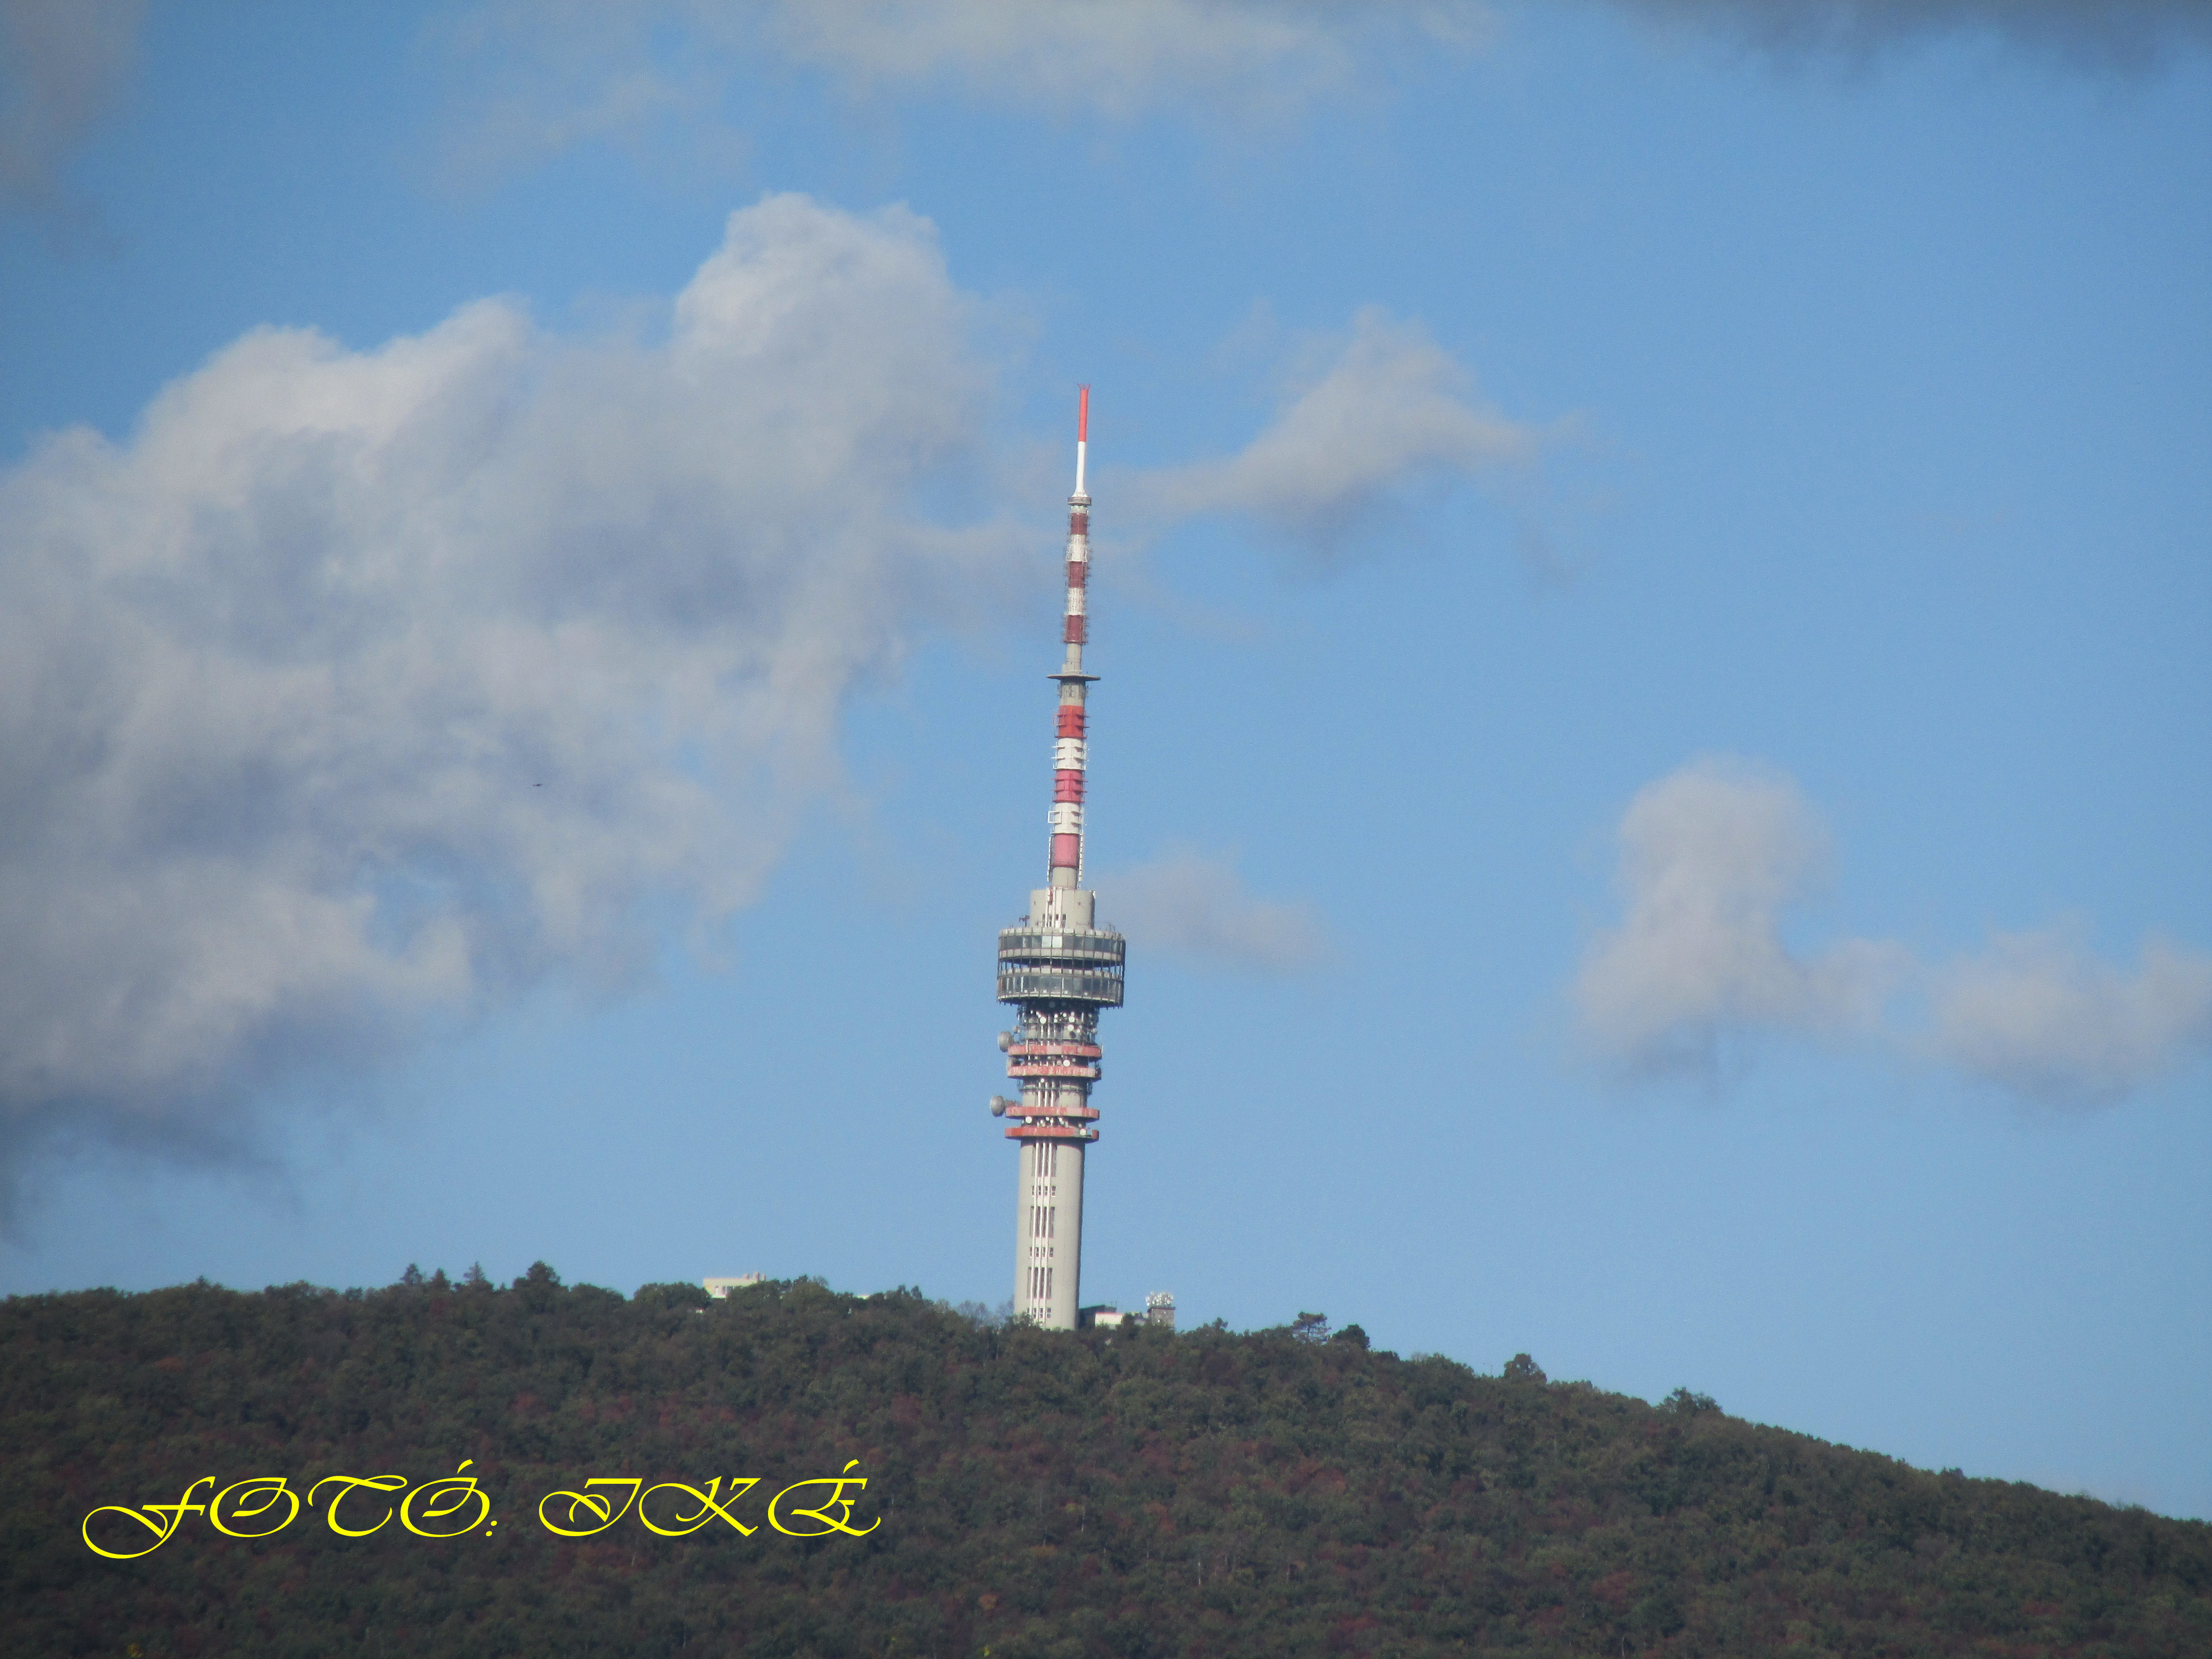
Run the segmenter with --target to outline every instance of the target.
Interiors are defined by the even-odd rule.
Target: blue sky
[[[9,1191],[0,1288],[390,1282],[410,1262],[614,1285],[755,1270],[996,1304],[1006,1297],[1012,1151],[995,1124],[992,938],[1043,874],[1058,549],[1077,382],[1093,386],[1092,884],[1132,940],[1129,1006],[1107,1020],[1085,1297],[1176,1292],[1185,1320],[1256,1328],[1319,1309],[1395,1349],[1544,1367],[1650,1398],[1686,1384],[1741,1414],[1938,1466],[2212,1516],[2212,27],[2201,4],[1993,8],[1966,0],[1322,7],[698,4],[9,9],[0,125],[0,1121]]]

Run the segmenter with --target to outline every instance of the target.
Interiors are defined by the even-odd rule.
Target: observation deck
[[[1044,928],[1024,922],[1000,933],[997,1000],[1010,1003],[1055,1002],[1106,1007],[1122,1006],[1126,948],[1123,936],[1110,929]]]

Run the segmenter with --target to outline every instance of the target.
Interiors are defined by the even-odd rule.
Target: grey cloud
[[[1776,1033],[1859,1042],[1901,1056],[1931,1060],[2033,1103],[2077,1107],[2108,1103],[2174,1071],[2212,1045],[2212,957],[2154,939],[2131,975],[2099,960],[2063,932],[1998,935],[1984,952],[1930,968],[1895,942],[1846,938],[1809,957],[1790,951],[1780,932],[1787,908],[1806,896],[1826,855],[1826,837],[1800,789],[1788,778],[1735,761],[1697,761],[1640,791],[1619,826],[1623,923],[1594,939],[1571,992],[1583,1033],[1599,1053],[1632,1076],[1686,1072],[1713,1079],[1730,1045]],[[1906,992],[1929,1012],[1923,1029],[1899,1009]]]
[[[1099,874],[1096,882],[1103,913],[1127,933],[1134,948],[1181,960],[1192,966],[1266,973],[1295,971],[1316,966],[1327,957],[1328,936],[1319,918],[1308,905],[1260,898],[1247,890],[1233,858],[1178,848],[1148,864]]]
[[[1946,35],[1984,36],[2081,65],[2134,71],[2153,66],[2176,50],[2212,44],[2212,0],[1610,0],[1620,9],[1663,23],[1691,26],[1726,33],[1754,47],[1784,58],[1824,55],[1863,61],[1900,43]]]
[[[1807,802],[1791,781],[1735,761],[1707,758],[1644,787],[1632,803],[1618,830],[1624,922],[1593,941],[1572,993],[1585,1030],[1607,1054],[1634,1073],[1717,1074],[1724,1038],[1765,1028],[1838,1036],[1870,1029],[1904,965],[1898,946],[1852,940],[1808,958],[1792,954],[1780,935],[1783,912],[1806,892],[1826,858],[1826,842]]]
[[[916,489],[973,459],[988,384],[969,347],[969,305],[948,281],[929,226],[900,210],[857,218],[784,196],[732,216],[726,241],[673,301],[665,343],[562,342],[502,301],[472,304],[427,334],[352,353],[308,331],[258,331],[161,394],[123,445],[80,428],[52,438],[0,483],[0,1133],[18,1147],[41,1130],[192,1135],[301,1060],[377,1052],[428,1024],[478,1015],[550,975],[619,986],[649,955],[645,908],[671,903],[711,922],[753,894],[806,799],[835,777],[834,723],[848,691],[897,664],[911,629],[962,621],[1013,579],[1023,538],[1004,526],[944,526],[916,512]]]
[[[143,0],[0,0],[0,206],[39,216],[65,234],[84,229],[91,212],[65,188],[64,169],[118,97],[134,61]]]
[[[2059,1106],[2108,1103],[2170,1073],[2192,1055],[2212,1047],[2212,957],[2154,939],[2143,944],[2136,972],[2128,975],[2089,954],[2076,939],[2060,931],[2000,935],[1983,956],[1954,963],[1938,975],[1930,1051],[1953,1066],[2031,1100]]]
[[[1468,372],[1422,329],[1370,307],[1360,311],[1320,371],[1291,392],[1268,426],[1244,450],[1231,457],[1143,474],[1133,479],[1132,512],[1166,520],[1214,512],[1249,514],[1318,555],[1334,556],[1382,510],[1411,488],[1528,466],[1540,452],[1541,438],[1533,428],[1510,421],[1475,396]]]

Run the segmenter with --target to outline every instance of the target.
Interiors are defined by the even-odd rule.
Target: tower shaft
[[[1021,1091],[1018,1099],[994,1098],[994,1113],[1012,1119],[1005,1133],[1018,1149],[1015,1306],[1017,1313],[1050,1328],[1074,1328],[1079,1304],[1084,1171],[1088,1146],[1099,1138],[1089,1092],[1101,1074],[1097,1015],[1121,1003],[1126,949],[1121,934],[1096,922],[1096,895],[1081,888],[1087,755],[1087,690],[1097,678],[1083,667],[1088,623],[1089,498],[1086,489],[1088,387],[1079,401],[1076,487],[1069,501],[1060,668],[1050,677],[1058,683],[1046,886],[1032,890],[1028,914],[999,936],[998,1000],[1018,1010],[1015,1028],[1000,1040]]]

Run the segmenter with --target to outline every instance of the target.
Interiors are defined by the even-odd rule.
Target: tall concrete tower
[[[1087,689],[1098,677],[1085,672],[1090,498],[1085,490],[1088,386],[1080,391],[1075,489],[1069,501],[1062,665],[1051,678],[1059,683],[1047,886],[1031,891],[1028,914],[999,938],[997,998],[1019,1010],[1016,1025],[999,1040],[1021,1090],[1018,1099],[993,1097],[992,1111],[1012,1121],[1005,1134],[1018,1146],[1015,1310],[1043,1327],[1073,1329],[1079,1309],[1085,1164],[1087,1147],[1099,1138],[1089,1091],[1102,1073],[1097,1025],[1101,1010],[1122,1004],[1125,947],[1121,934],[1096,924],[1096,894],[1082,889]]]

